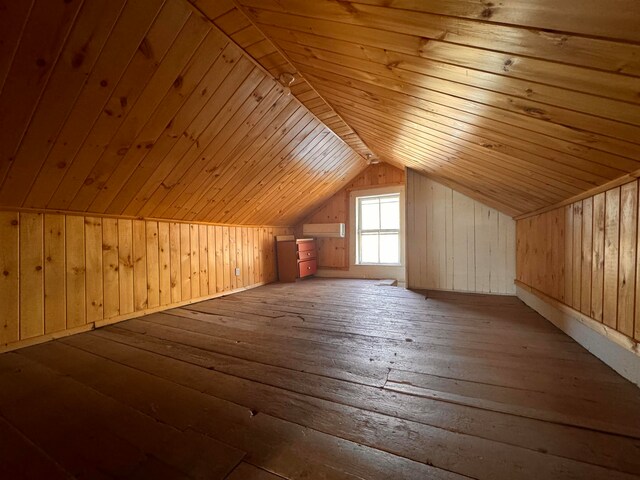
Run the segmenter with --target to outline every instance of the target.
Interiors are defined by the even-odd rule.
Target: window
[[[357,231],[356,242],[357,264],[389,264],[396,265],[400,264],[400,193],[383,195],[356,197],[356,225]]]

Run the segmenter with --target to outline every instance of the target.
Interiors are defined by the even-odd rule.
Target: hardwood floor
[[[241,293],[119,323],[109,327],[0,355],[0,478],[17,479],[199,478],[241,480],[313,479],[631,479],[640,476],[640,391],[514,297],[428,292],[428,296],[372,281],[315,279],[293,284],[273,284]]]

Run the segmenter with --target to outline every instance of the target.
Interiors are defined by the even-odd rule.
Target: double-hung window
[[[397,265],[401,264],[400,229],[400,193],[382,195],[356,197],[356,221],[357,233],[356,242],[357,264],[376,264]]]

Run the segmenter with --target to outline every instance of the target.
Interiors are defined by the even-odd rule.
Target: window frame
[[[356,241],[355,260],[357,265],[388,266],[402,266],[402,251],[401,218],[402,214],[401,203],[401,192],[376,193],[362,192],[367,194],[355,195],[355,243]],[[380,236],[387,234],[396,234],[398,243],[398,262],[366,262],[362,261],[362,254],[361,250],[363,234],[377,234],[378,238],[378,260],[380,260]],[[398,227],[393,229],[382,228],[381,199],[386,197],[393,197],[397,198],[398,215]],[[379,228],[375,229],[361,229],[362,207],[363,201],[368,199],[378,199],[378,204]]]
[[[392,185],[380,186],[354,187],[349,191],[348,210],[348,247],[349,269],[363,278],[390,278],[405,279],[406,260],[405,256],[406,248],[406,237],[405,233],[406,225],[405,184],[390,184]],[[358,264],[356,240],[357,234],[356,213],[357,205],[356,198],[364,196],[376,196],[394,193],[400,193],[400,264]]]

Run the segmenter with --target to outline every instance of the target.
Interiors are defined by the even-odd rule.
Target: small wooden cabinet
[[[316,241],[310,237],[308,239],[278,239],[277,244],[278,277],[280,282],[294,282],[298,278],[304,278],[316,274],[317,268]]]

